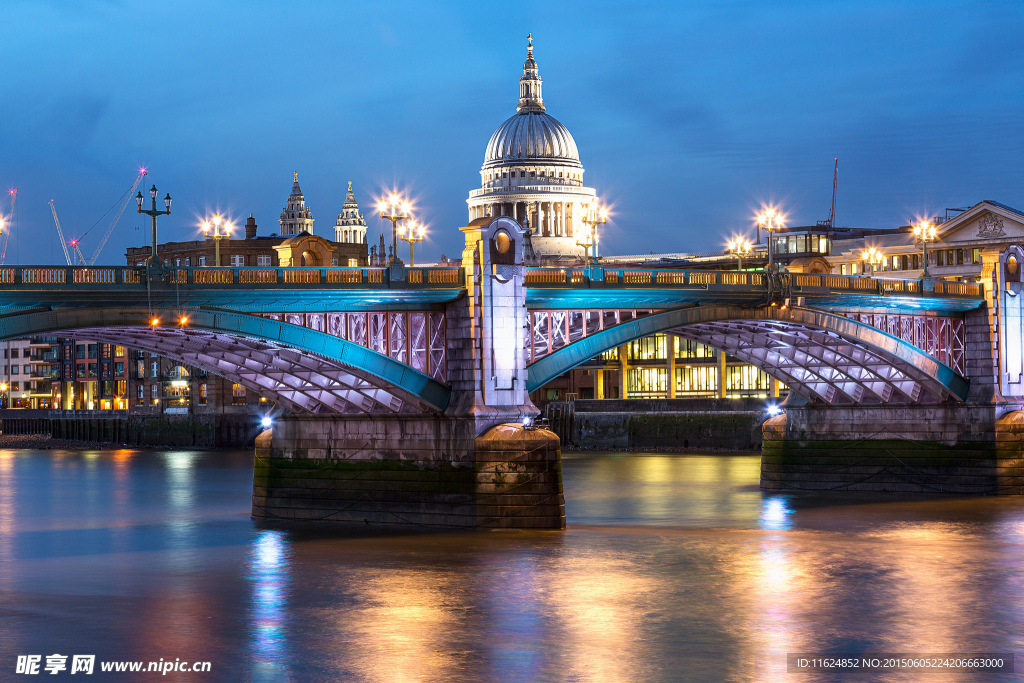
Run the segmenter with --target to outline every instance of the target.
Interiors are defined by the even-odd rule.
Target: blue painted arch
[[[746,308],[728,305],[691,305],[654,313],[594,333],[565,346],[529,365],[527,387],[531,393],[565,372],[628,342],[658,333],[670,332],[720,349],[756,366],[804,394],[813,393],[832,401],[830,392],[814,388],[819,384],[833,384],[858,403],[864,390],[888,400],[891,389],[916,402],[921,386],[937,398],[951,397],[961,402],[966,399],[970,383],[952,369],[924,351],[894,336],[858,321],[825,311],[796,307],[783,310],[775,307]],[[788,371],[782,365],[783,355],[792,355],[805,362],[822,366],[833,363],[806,382],[792,373],[799,363],[787,361]],[[759,324],[765,331],[765,340],[778,348],[757,350],[756,332],[749,331]],[[803,335],[789,349],[778,337],[788,329]]]
[[[301,354],[313,355],[352,370],[359,377],[378,387],[397,392],[404,400],[412,400],[429,410],[443,412],[449,403],[451,392],[449,387],[412,367],[362,346],[326,333],[263,317],[219,309],[186,309],[151,313],[145,309],[108,307],[99,308],[36,309],[0,317],[0,339],[17,338],[82,331],[119,343],[162,354],[167,351],[167,343],[158,343],[158,338],[166,341],[169,332],[185,340],[193,332],[197,339],[202,332],[230,337],[266,342],[271,349],[291,348]],[[176,324],[182,315],[188,317],[186,326]],[[152,316],[163,321],[157,326],[150,326]]]

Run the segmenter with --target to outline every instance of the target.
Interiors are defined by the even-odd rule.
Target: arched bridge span
[[[148,309],[105,307],[27,311],[0,317],[0,339],[73,332],[98,341],[145,350],[216,374],[275,400],[293,412],[326,414],[424,412],[442,412],[450,400],[450,388],[416,369],[370,349],[323,332],[272,319],[230,311],[205,309],[186,310],[187,324],[152,324]]]
[[[625,343],[660,332],[669,332],[719,349],[762,370],[785,383],[804,397],[833,404],[912,403],[940,400],[950,397],[961,402],[967,397],[968,382],[956,372],[922,350],[894,336],[856,320],[820,310],[797,307],[781,309],[777,307],[746,308],[732,305],[693,305],[666,310],[615,325],[567,345],[529,365],[528,388],[532,392],[564,372]]]

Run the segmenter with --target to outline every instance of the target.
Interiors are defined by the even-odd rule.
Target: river
[[[124,451],[0,451],[0,680],[34,680],[14,673],[18,655],[96,655],[97,673],[84,680],[283,681],[768,681],[922,680],[920,673],[787,672],[786,653],[1009,653],[1021,651],[1024,618],[1024,498],[902,500],[834,494],[830,497],[768,495],[759,491],[757,456],[601,453],[563,456],[568,531],[559,532],[382,533],[371,529],[281,528],[249,520],[252,459],[250,453]],[[100,661],[161,660],[210,663],[210,673],[100,674]],[[926,681],[1020,680],[1012,674],[929,673]]]

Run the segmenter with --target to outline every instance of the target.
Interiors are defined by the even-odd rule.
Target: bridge
[[[49,334],[75,334],[150,351],[217,374],[270,397],[293,412],[343,414],[359,412],[444,412],[452,396],[447,378],[446,306],[467,296],[466,267],[416,268],[181,268],[31,266],[0,268],[0,339]],[[609,269],[593,267],[584,269],[531,268],[524,271],[528,332],[524,345],[528,391],[535,390],[571,368],[631,340],[665,331],[718,348],[758,367],[808,397],[834,402],[916,401],[966,396],[963,313],[983,305],[982,285],[939,282],[925,292],[917,281],[814,275],[773,276],[755,272]]]
[[[978,405],[978,396],[992,396],[993,367],[971,359],[969,339],[992,334],[990,290],[984,284],[786,273],[615,268],[527,268],[523,262],[524,231],[513,219],[502,217],[475,221],[464,229],[466,245],[461,264],[442,267],[334,268],[0,267],[0,339],[50,334],[72,334],[146,350],[220,375],[276,401],[290,412],[261,446],[268,458],[281,461],[350,459],[410,464],[420,468],[446,464],[480,468],[480,452],[497,453],[492,479],[504,480],[510,457],[505,446],[481,442],[499,426],[537,415],[528,393],[574,367],[634,339],[664,331],[720,349],[783,381],[809,406],[880,408]],[[559,508],[515,494],[488,508],[490,517],[508,523],[507,501],[517,497],[519,512],[540,504],[548,518]],[[532,465],[551,467],[551,444],[528,451],[547,453]],[[388,521],[387,505],[378,508],[374,521]],[[525,444],[525,432],[506,433]],[[462,517],[478,519],[481,513],[462,512]]]

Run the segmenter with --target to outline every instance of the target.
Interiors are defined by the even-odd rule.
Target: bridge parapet
[[[526,269],[525,280],[527,287],[552,287],[575,288],[579,287],[616,288],[625,286],[725,288],[749,287],[765,287],[769,282],[764,272],[625,268],[608,268],[591,266],[584,268],[558,268],[546,267]],[[806,293],[813,294],[840,292],[851,294],[881,294],[896,293],[923,297],[962,298],[977,300],[984,300],[983,284],[935,281],[923,286],[919,279],[895,279],[823,274],[783,274],[784,283],[796,294]]]
[[[464,272],[461,267],[389,268],[360,267],[354,268],[337,267],[323,268],[277,267],[236,268],[228,267],[160,267],[152,269],[136,266],[92,267],[18,266],[0,269],[0,289],[4,286],[31,285],[64,289],[70,285],[145,285],[151,277],[180,285],[245,287],[309,285],[314,286],[332,285],[357,288],[400,289],[457,289],[464,287]]]

